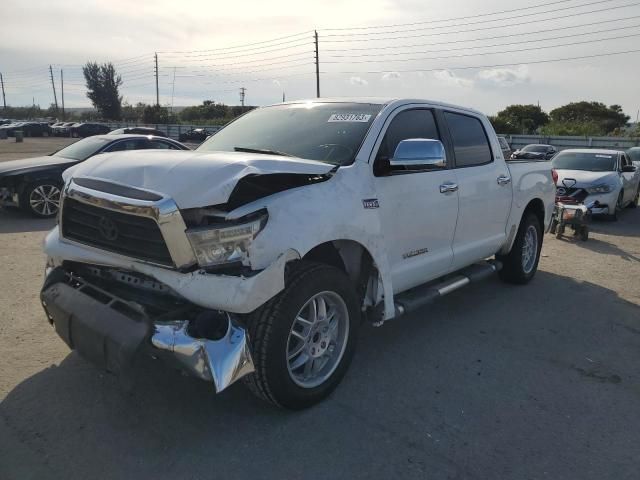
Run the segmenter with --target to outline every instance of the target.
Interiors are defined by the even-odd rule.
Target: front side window
[[[106,149],[105,152],[113,152],[129,150],[136,150],[143,149],[147,148],[147,143],[146,139],[131,139],[129,140],[119,141]]]
[[[336,165],[348,165],[352,163],[371,124],[383,105],[360,103],[310,103],[279,105],[255,109],[231,123],[210,138],[197,148],[198,152],[224,151],[229,152],[276,153],[324,162]]]
[[[444,115],[452,138],[456,163],[457,168],[481,165],[489,163],[493,161],[492,151],[486,134],[483,126],[479,119],[471,116],[449,112],[445,112]]]

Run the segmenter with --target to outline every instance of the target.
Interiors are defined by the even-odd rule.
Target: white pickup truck
[[[507,282],[527,284],[536,272],[544,233],[552,214],[555,190],[549,161],[505,161],[496,135],[485,115],[473,110],[424,100],[320,99],[259,108],[235,120],[192,152],[153,150],[99,155],[66,171],[58,226],[47,235],[44,247],[48,260],[41,300],[50,323],[69,346],[110,372],[123,371],[140,351],[168,359],[185,371],[212,382],[219,392],[241,377],[254,393],[279,406],[292,409],[308,407],[328,395],[343,378],[354,352],[358,330],[363,319],[378,326],[495,271]]]

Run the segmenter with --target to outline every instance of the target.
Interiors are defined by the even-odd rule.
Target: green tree
[[[122,98],[119,94],[119,88],[122,84],[121,76],[117,74],[112,63],[107,63],[100,65],[95,62],[88,62],[83,68],[83,72],[87,89],[87,96],[103,118],[113,120],[119,120],[121,117],[121,112]]]
[[[527,105],[515,104],[507,107],[498,113],[494,118],[501,126],[508,130],[501,130],[501,133],[517,133],[528,134],[537,132],[539,128],[545,125],[549,122],[549,117],[539,106],[531,104]]]
[[[143,122],[151,124],[166,124],[175,122],[176,120],[175,116],[169,112],[168,108],[156,105],[145,105],[143,112]]]
[[[490,116],[488,117],[496,133],[501,134],[515,134],[519,133],[518,128],[514,125],[510,124],[506,119],[497,116]]]
[[[597,126],[597,133],[592,134],[606,135],[620,129],[626,125],[630,117],[625,115],[620,105],[612,105],[608,107],[604,104],[599,102],[593,102],[581,101],[579,102],[573,102],[555,109],[550,112],[550,116],[554,122],[569,124],[592,124]]]

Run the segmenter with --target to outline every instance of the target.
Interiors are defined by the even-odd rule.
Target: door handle
[[[497,183],[502,186],[509,184],[511,182],[511,178],[509,176],[505,175],[501,175],[497,177]]]
[[[458,189],[458,185],[455,183],[448,182],[440,185],[440,193],[444,193],[443,194],[456,192]]]

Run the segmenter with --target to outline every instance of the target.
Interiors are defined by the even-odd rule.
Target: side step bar
[[[459,271],[451,278],[441,283],[437,284],[430,283],[419,286],[396,296],[395,306],[396,318],[406,313],[414,311],[443,296],[471,283],[485,279],[502,268],[501,262],[494,260],[490,260],[485,262],[474,264]]]

